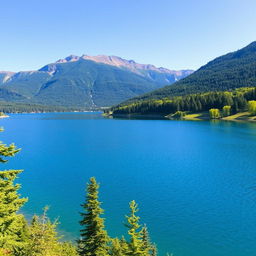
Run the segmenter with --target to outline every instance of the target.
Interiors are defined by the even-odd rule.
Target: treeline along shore
[[[152,99],[135,101],[130,103],[129,102],[120,104],[105,110],[105,115],[116,117],[121,116],[125,116],[129,117],[134,116],[157,116],[172,119],[213,119],[236,120],[244,120],[253,121],[255,120],[256,112],[255,105],[256,107],[256,87],[246,87],[228,91],[218,91],[185,95],[185,96],[168,97],[160,99]]]

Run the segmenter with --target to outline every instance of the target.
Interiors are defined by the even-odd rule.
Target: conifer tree
[[[60,256],[78,256],[77,250],[75,246],[69,242],[63,242],[65,243],[61,243],[60,248]]]
[[[113,256],[125,256],[125,252],[127,248],[127,244],[125,240],[124,239],[123,237],[120,241],[118,238],[113,238],[115,239],[112,239],[110,250],[110,255]]]
[[[130,207],[130,215],[126,216],[127,222],[126,227],[128,227],[128,233],[130,237],[130,241],[128,243],[128,247],[126,251],[126,255],[141,256],[145,256],[149,255],[147,249],[145,250],[142,238],[142,233],[141,226],[139,223],[140,217],[135,215],[138,211],[138,206],[134,200],[132,201],[131,201],[129,205]]]
[[[153,256],[157,256],[157,248],[155,244],[152,245],[151,255]]]
[[[20,189],[20,185],[14,183],[16,178],[23,171],[19,170],[5,170],[0,172],[0,248],[7,253],[15,253],[15,255],[19,255],[21,250],[25,246],[27,234],[27,224],[25,220],[23,215],[17,213],[27,200],[26,198],[21,198],[17,191]],[[0,163],[5,163],[8,161],[8,157],[12,157],[19,151],[14,144],[6,145],[0,142]]]
[[[76,249],[71,243],[63,242],[63,243],[59,241],[60,237],[56,230],[58,224],[57,220],[52,222],[47,215],[48,207],[44,207],[44,211],[42,216],[35,215],[32,220],[31,224],[29,227],[29,240],[28,245],[26,251],[26,256],[77,256]]]
[[[151,244],[148,230],[146,225],[144,225],[142,229],[142,241],[144,250],[150,250],[151,246]]]
[[[104,256],[108,255],[109,246],[108,245],[109,240],[104,224],[104,218],[101,217],[104,211],[101,207],[101,203],[98,198],[98,193],[99,185],[94,177],[92,177],[87,185],[87,191],[86,202],[82,206],[85,211],[81,213],[82,219],[79,224],[84,228],[80,230],[80,239],[78,242],[78,249],[79,255],[84,256]]]
[[[42,216],[39,216],[35,215],[32,220],[31,224],[29,228],[30,237],[29,238],[29,244],[27,254],[32,256],[41,256],[45,255],[56,254],[56,253],[58,249],[58,240],[59,238],[56,231],[57,224],[56,220],[53,224],[47,216],[48,207],[47,206],[44,210],[44,211]]]
[[[142,229],[142,234],[143,248],[149,255],[156,256],[157,254],[157,250],[156,245],[152,244],[150,238],[148,230],[146,225],[144,225],[144,227]]]

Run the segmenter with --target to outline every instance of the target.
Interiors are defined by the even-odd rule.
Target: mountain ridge
[[[13,92],[15,96],[13,101],[20,101],[29,103],[38,104],[69,106],[76,106],[90,108],[108,106],[115,104],[127,99],[161,87],[166,84],[174,82],[192,72],[191,70],[177,71],[173,71],[162,68],[157,68],[153,65],[147,64],[139,64],[131,60],[126,60],[119,57],[102,55],[94,56],[83,55],[80,57],[75,55],[71,55],[63,59],[60,59],[53,63],[47,64],[38,70],[32,71],[22,71],[18,72],[0,71],[0,88],[2,92],[0,96],[0,100],[6,101],[4,95],[8,95],[8,100],[12,100],[10,96]]]
[[[150,64],[140,64],[133,60],[127,60],[123,58],[113,55],[100,55],[92,56],[83,54],[82,56],[78,56],[72,54],[63,59],[60,59],[55,62],[46,65],[39,69],[39,71],[44,71],[48,65],[54,66],[55,64],[64,63],[75,62],[81,60],[88,60],[100,63],[117,67],[126,68],[131,71],[138,74],[142,74],[142,72],[138,70],[155,71],[161,73],[166,73],[174,75],[179,79],[190,74],[195,71],[189,69],[175,70],[171,70],[163,67],[159,67],[159,68],[154,65]]]

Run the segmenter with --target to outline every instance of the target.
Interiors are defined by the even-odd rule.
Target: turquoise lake
[[[29,197],[29,201],[22,211],[29,217],[35,213],[40,214],[45,204],[50,206],[49,215],[53,218],[59,217],[61,232],[69,239],[78,238],[80,204],[84,201],[85,185],[89,178],[94,175],[101,184],[100,196],[105,212],[106,226],[111,236],[120,236],[127,232],[123,224],[129,211],[128,202],[134,199],[139,203],[141,223],[147,223],[152,239],[158,246],[160,255],[164,255],[168,252],[178,256],[235,256],[256,255],[256,124],[227,122],[206,122],[151,120],[128,120],[103,118],[100,113],[49,113],[45,114],[13,114],[8,118],[0,120],[0,126],[5,127],[5,132],[1,133],[1,140],[7,143],[13,142],[23,150],[4,167],[8,168],[25,169],[18,182],[22,184],[21,195]]]

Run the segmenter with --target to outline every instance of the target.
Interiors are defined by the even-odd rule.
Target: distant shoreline
[[[8,112],[8,114],[39,114],[54,113],[80,113],[95,112],[102,112],[102,110],[93,110],[89,111],[89,110],[87,111],[40,111],[24,112]],[[9,117],[8,115],[5,117]]]
[[[10,117],[7,115],[3,115],[1,116],[0,117],[1,119]]]

